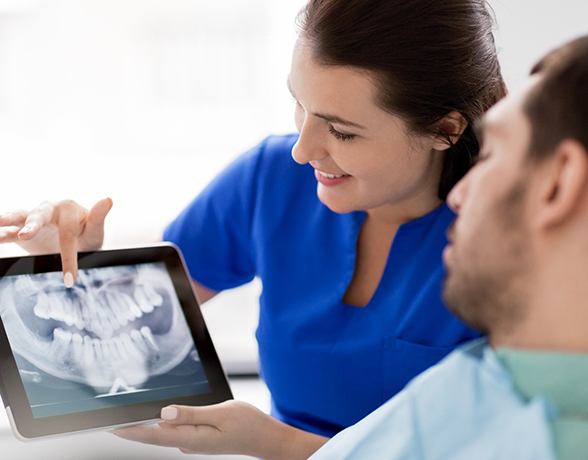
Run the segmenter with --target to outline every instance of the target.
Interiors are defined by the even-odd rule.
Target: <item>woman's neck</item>
[[[372,222],[377,222],[389,226],[398,226],[416,219],[427,214],[435,209],[444,202],[436,196],[426,197],[417,197],[414,199],[398,203],[386,204],[379,207],[366,210],[368,216]]]

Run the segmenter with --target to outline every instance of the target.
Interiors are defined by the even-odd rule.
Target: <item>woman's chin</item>
[[[347,202],[343,202],[342,200],[335,200],[330,197],[321,196],[320,192],[318,195],[320,201],[328,208],[332,211],[339,214],[344,214],[352,212],[357,210],[351,204]]]

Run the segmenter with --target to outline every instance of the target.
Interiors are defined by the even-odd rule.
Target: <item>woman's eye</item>
[[[355,138],[356,136],[357,135],[349,134],[345,134],[338,131],[334,129],[333,125],[329,125],[329,132],[337,139],[343,141],[349,141]]]

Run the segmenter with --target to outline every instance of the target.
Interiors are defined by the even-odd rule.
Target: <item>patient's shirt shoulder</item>
[[[442,361],[411,381],[402,392],[355,425],[338,434],[311,458],[316,459],[370,458],[387,459],[425,459],[488,460],[497,458],[527,460],[554,460],[551,434],[548,420],[548,407],[542,399],[525,401],[517,394],[509,375],[499,362],[491,348],[482,340],[476,340],[459,348]]]

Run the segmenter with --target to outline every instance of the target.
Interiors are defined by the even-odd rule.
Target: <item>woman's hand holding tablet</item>
[[[205,325],[179,252],[171,244],[140,248],[80,253],[78,280],[68,289],[62,282],[60,256],[56,254],[0,259],[0,390],[15,432],[23,439],[116,426],[158,419],[161,408],[170,404],[206,405],[226,401],[232,395]]]
[[[262,412],[250,404],[238,401],[227,401],[219,404],[203,407],[179,406],[169,406],[162,409],[161,414],[162,422],[156,425],[138,426],[116,430],[114,434],[129,440],[169,447],[178,447],[183,453],[204,454],[243,454],[265,459],[306,459],[322,446],[328,439],[311,433],[305,432],[285,424]]]

